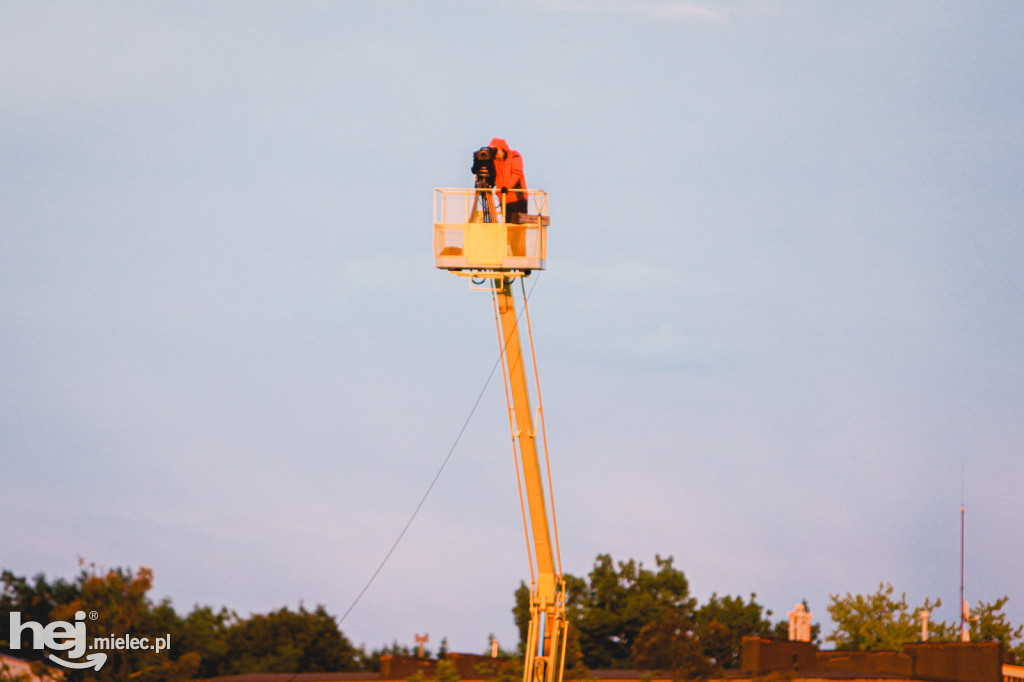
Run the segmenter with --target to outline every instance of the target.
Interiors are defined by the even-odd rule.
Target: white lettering
[[[100,637],[93,638],[91,647],[88,641],[85,622],[86,615],[85,611],[76,611],[75,622],[54,621],[45,626],[37,622],[29,621],[22,623],[20,612],[9,612],[10,649],[17,650],[21,648],[23,638],[29,638],[27,633],[31,633],[31,647],[37,649],[50,649],[58,651],[68,651],[69,658],[81,659],[87,649],[146,650],[154,649],[157,653],[170,649],[170,634],[160,637],[136,637],[131,635]],[[66,667],[75,669],[94,668],[98,671],[107,660],[107,654],[97,653],[77,662],[64,660],[51,654],[47,657],[54,662]]]
[[[59,650],[64,650],[72,648],[75,644],[73,640],[74,636],[74,626],[69,623],[61,621],[54,621],[44,628],[44,632],[47,638],[47,647]]]
[[[81,657],[85,652],[87,645],[85,627],[83,621],[86,614],[82,611],[77,611],[76,618],[77,622],[73,624],[65,621],[55,621],[44,627],[40,623],[29,621],[22,624],[20,612],[10,612],[10,649],[20,649],[22,634],[26,629],[31,630],[33,634],[33,648],[38,649],[48,648],[60,651],[69,650],[69,655],[74,658]]]
[[[45,647],[44,630],[42,625],[36,622],[29,621],[22,625],[20,612],[12,612],[10,614],[10,649],[20,649],[23,630],[27,628],[33,632],[33,648],[40,649]]]
[[[78,658],[85,654],[87,646],[87,635],[84,621],[86,617],[86,613],[80,610],[76,612],[75,616],[76,622],[73,627],[75,632],[75,646],[69,651],[69,655],[73,658]]]

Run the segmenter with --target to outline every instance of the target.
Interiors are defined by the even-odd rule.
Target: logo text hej
[[[170,635],[151,637],[135,637],[130,635],[99,637],[95,637],[90,646],[84,621],[86,617],[84,610],[75,613],[75,622],[55,621],[47,625],[32,621],[22,622],[20,612],[10,612],[10,648],[14,650],[20,649],[23,635],[26,631],[32,634],[32,648],[59,651],[66,651],[69,658],[80,659],[88,650],[152,650],[157,653],[168,650],[170,645]],[[94,667],[97,671],[106,660],[106,654],[91,654],[85,663],[75,663],[63,660],[51,654],[47,658],[57,663],[69,668]]]

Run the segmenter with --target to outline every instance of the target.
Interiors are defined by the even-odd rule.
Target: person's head
[[[504,160],[508,155],[509,151],[509,147],[505,139],[494,137],[490,142],[489,146],[495,150],[495,158],[499,160]]]

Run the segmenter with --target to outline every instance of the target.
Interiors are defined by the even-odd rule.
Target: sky
[[[940,597],[933,619],[958,620],[961,503],[966,505],[965,596],[973,604],[1006,596],[1009,620],[1024,625],[1024,124],[1024,3],[556,0],[473,2],[28,2],[3,0],[0,13],[0,564],[20,575],[76,576],[80,559],[104,567],[153,568],[155,601],[167,597],[182,614],[198,603],[249,614],[321,604],[340,618],[366,590],[340,626],[353,643],[373,649],[429,632],[430,647],[482,654],[490,634],[514,648],[513,592],[529,575],[502,384],[488,379],[499,353],[490,297],[432,265],[432,190],[471,185],[471,154],[497,135],[523,154],[528,185],[550,194],[549,267],[528,280],[564,570],[585,576],[600,553],[653,565],[655,555],[672,556],[702,603],[713,593],[756,597],[778,620],[804,598],[827,635],[830,595],[874,592],[884,581],[914,605]],[[366,587],[440,471],[436,484],[376,578]]]

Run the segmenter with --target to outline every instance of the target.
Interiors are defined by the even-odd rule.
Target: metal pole
[[[965,505],[961,504],[961,523],[960,546],[960,627],[961,639],[962,641],[965,627],[964,599],[964,557],[965,513]]]

